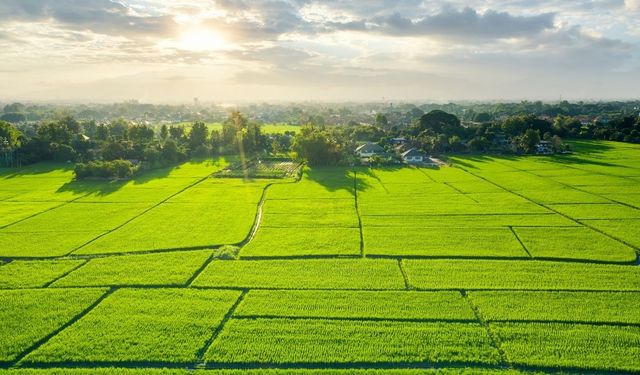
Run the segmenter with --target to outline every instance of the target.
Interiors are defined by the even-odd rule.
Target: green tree
[[[208,135],[208,129],[203,122],[195,122],[193,125],[189,134],[188,140],[189,146],[191,150],[195,150],[199,146],[205,145],[207,141]]]
[[[160,133],[160,137],[162,140],[166,140],[168,138],[169,134],[168,129],[165,123],[161,127]]]
[[[527,152],[532,152],[536,149],[536,145],[540,142],[540,135],[538,130],[532,129],[527,129],[524,134],[520,139],[520,146]]]
[[[335,139],[325,130],[309,125],[301,128],[300,132],[294,137],[292,144],[292,148],[297,154],[299,158],[305,160],[311,165],[330,165],[335,164],[341,159],[341,151],[339,146]]]

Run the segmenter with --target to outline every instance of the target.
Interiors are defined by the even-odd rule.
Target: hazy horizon
[[[5,0],[0,3],[0,49],[0,102],[21,101],[71,103],[107,103],[134,99],[147,103],[192,103],[195,96],[201,103],[296,102],[431,102],[466,101],[485,102],[583,100],[588,101],[637,99],[640,85],[640,0],[600,0],[568,2],[555,0],[389,1],[317,1],[305,0],[273,1],[47,0]]]

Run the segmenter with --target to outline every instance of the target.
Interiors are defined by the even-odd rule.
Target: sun
[[[219,50],[225,48],[225,41],[218,33],[211,29],[203,28],[197,28],[195,29],[188,30],[181,34],[177,44],[178,48],[185,50],[198,52]]]

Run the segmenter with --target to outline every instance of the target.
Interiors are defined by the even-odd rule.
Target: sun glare
[[[210,29],[199,28],[187,31],[183,33],[178,41],[178,46],[180,49],[199,52],[204,51],[210,51],[223,49],[225,46],[225,40],[217,33]]]

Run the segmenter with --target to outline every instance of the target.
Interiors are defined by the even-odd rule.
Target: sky
[[[465,1],[375,0],[263,0],[0,0],[0,101],[114,102],[133,99],[153,103],[191,103],[196,96],[200,102],[232,103],[258,101],[404,101],[439,102],[450,101],[589,100],[638,99],[640,92],[640,0],[469,0]]]

